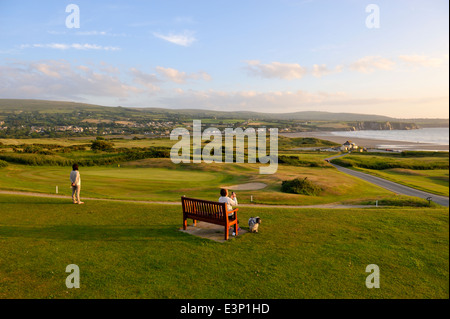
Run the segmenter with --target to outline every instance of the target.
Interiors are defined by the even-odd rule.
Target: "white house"
[[[354,143],[350,141],[346,141],[341,147],[341,151],[347,151],[358,150],[359,147]]]

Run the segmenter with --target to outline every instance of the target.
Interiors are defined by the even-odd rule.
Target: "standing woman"
[[[73,168],[72,172],[70,173],[70,177],[72,189],[72,199],[74,204],[84,204],[84,202],[81,202],[80,197],[81,181],[80,174],[78,170],[78,164],[73,164],[72,168]]]

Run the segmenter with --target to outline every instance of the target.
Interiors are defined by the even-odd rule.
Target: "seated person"
[[[228,190],[226,189],[221,189],[220,192],[221,197],[220,197],[218,201],[221,203],[227,203],[227,209],[228,211],[232,211],[233,210],[232,206],[237,206],[238,204],[237,197],[235,193],[233,191],[230,197],[228,197]],[[233,217],[235,213],[231,213],[227,216],[232,217]]]

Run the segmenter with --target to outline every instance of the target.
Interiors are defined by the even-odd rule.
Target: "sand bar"
[[[248,183],[230,186],[223,186],[223,188],[226,188],[232,190],[259,190],[265,188],[267,185],[263,183],[259,183],[256,182],[252,183]]]

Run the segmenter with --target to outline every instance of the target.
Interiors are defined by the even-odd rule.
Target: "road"
[[[449,207],[449,198],[425,192],[406,186],[381,178],[357,171],[345,168],[336,164],[330,163],[332,165],[340,171],[353,176],[364,180],[368,182],[376,185],[391,191],[398,194],[416,197],[427,199],[427,198],[431,197],[433,202],[446,207]],[[330,160],[347,155],[348,154],[343,154],[328,158]]]

